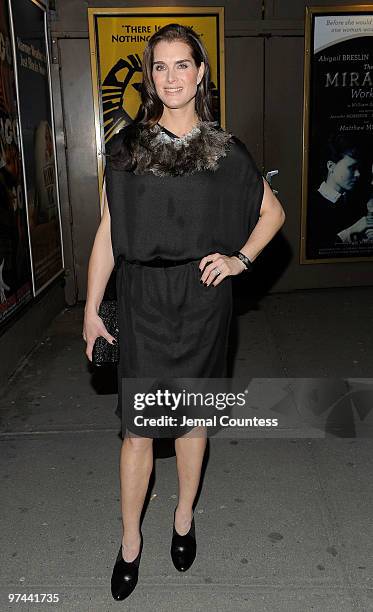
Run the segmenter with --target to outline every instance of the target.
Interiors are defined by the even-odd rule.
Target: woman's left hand
[[[205,285],[209,286],[211,285],[216,286],[222,282],[227,276],[239,274],[245,270],[245,264],[236,257],[232,256],[223,255],[219,253],[213,253],[202,258],[199,265],[199,269],[203,272],[200,279]],[[218,269],[219,274],[216,274],[216,269]]]

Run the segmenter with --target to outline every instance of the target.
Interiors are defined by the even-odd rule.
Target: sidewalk
[[[373,421],[369,402],[361,396],[363,408],[339,403],[345,429],[332,428],[337,412],[325,416],[326,431],[317,439],[209,439],[202,485],[195,513],[197,558],[188,572],[179,575],[169,556],[173,514],[177,499],[177,475],[173,447],[165,440],[155,441],[155,466],[142,527],[144,544],[137,589],[126,601],[116,603],[110,596],[110,575],[120,545],[119,466],[120,437],[114,383],[89,367],[82,336],[83,306],[61,312],[39,343],[13,376],[0,401],[2,508],[0,610],[90,611],[103,612],[121,609],[136,612],[190,612],[367,612],[373,609],[373,520],[373,439],[370,433]],[[373,380],[373,287],[278,294],[264,297],[256,307],[238,317],[238,345],[232,376],[323,379],[330,393],[329,407],[344,377]],[[8,593],[59,593],[59,603],[8,603]]]

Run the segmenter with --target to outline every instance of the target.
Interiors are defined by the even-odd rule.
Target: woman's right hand
[[[96,312],[85,311],[83,327],[83,331],[82,335],[87,344],[86,347],[86,354],[89,360],[92,362],[92,354],[93,348],[96,338],[100,336],[104,337],[107,341],[111,343],[116,342],[115,338],[108,332],[101,318]]]

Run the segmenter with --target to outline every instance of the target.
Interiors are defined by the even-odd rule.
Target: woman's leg
[[[203,459],[207,441],[206,432],[206,428],[202,427],[194,428],[184,436],[175,439],[175,446],[179,487],[179,499],[175,515],[175,526],[176,530],[180,535],[184,535],[189,531],[193,514],[192,508],[199,484]]]
[[[140,518],[146,495],[153,466],[153,438],[133,437],[124,437],[121,449],[120,462],[121,504],[123,526],[122,553],[124,560],[130,562],[134,560],[138,554],[140,547]]]

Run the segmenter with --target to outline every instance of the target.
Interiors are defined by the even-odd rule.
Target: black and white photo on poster
[[[311,262],[352,261],[373,259],[373,13],[315,14],[310,8],[308,25],[309,39],[309,59],[306,71],[304,139],[302,225],[302,263]]]

